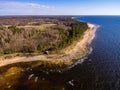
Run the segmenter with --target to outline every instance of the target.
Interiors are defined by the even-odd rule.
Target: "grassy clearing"
[[[43,31],[47,28],[55,25],[57,24],[44,24],[40,25],[31,25],[19,26],[16,27],[20,28],[31,28],[40,29],[38,30]]]

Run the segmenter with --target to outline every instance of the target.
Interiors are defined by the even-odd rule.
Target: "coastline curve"
[[[57,54],[49,55],[41,55],[29,57],[22,56],[24,57],[17,56],[9,59],[4,59],[0,60],[0,67],[9,65],[10,64],[18,63],[23,62],[39,61],[44,61],[51,62],[55,64],[63,63],[67,65],[71,65],[73,62],[74,61],[79,59],[77,58],[81,58],[81,59],[83,58],[90,53],[90,46],[89,46],[93,39],[94,39],[95,35],[95,33],[97,29],[99,26],[89,23],[87,23],[89,28],[87,29],[89,30],[86,30],[82,38],[76,42],[76,41],[71,45],[65,49],[63,51],[62,49],[62,54],[58,55]]]

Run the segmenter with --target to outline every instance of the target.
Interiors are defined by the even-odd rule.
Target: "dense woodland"
[[[83,22],[79,22],[75,20],[68,17],[45,17],[29,16],[23,17],[0,17],[0,54],[6,54],[23,52],[24,53],[32,53],[34,52],[43,53],[46,51],[50,51],[48,52],[54,53],[58,51],[63,48],[67,47],[69,45],[75,40],[79,39],[87,29],[88,28],[87,24]],[[47,25],[42,29],[41,31],[42,25]],[[35,28],[38,26],[40,26],[40,28]]]

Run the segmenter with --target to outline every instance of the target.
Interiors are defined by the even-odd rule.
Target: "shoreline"
[[[89,45],[92,41],[94,39],[96,30],[97,30],[98,26],[93,24],[87,23],[89,28],[87,28],[89,29],[85,31],[83,36],[78,40],[73,42],[73,44],[72,44],[66,48],[62,50],[60,50],[61,54],[57,54],[45,55],[29,56],[30,57],[24,56],[17,56],[7,59],[1,59],[0,62],[0,67],[9,65],[10,64],[18,63],[22,62],[26,62],[39,61],[43,61],[50,62],[54,64],[58,64],[62,63],[68,65],[66,64],[70,64],[74,61],[85,56],[89,53]]]

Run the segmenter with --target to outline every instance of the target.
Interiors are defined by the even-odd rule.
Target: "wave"
[[[92,47],[88,46],[89,50],[89,51],[86,55],[81,58],[80,58],[77,60],[73,62],[67,66],[62,70],[63,72],[71,69],[78,65],[78,64],[82,64],[85,60],[87,60],[89,55],[92,53],[93,49]]]

